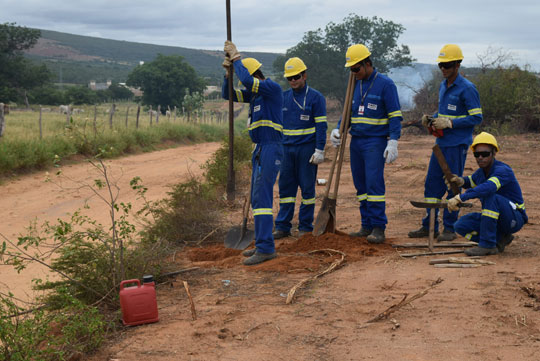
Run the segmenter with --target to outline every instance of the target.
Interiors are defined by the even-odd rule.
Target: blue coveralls
[[[481,168],[469,176],[464,178],[465,182],[463,188],[469,189],[460,196],[463,202],[475,198],[480,199],[482,206],[482,212],[469,213],[461,217],[454,225],[455,231],[471,241],[478,242],[480,247],[487,248],[494,248],[503,235],[515,233],[521,229],[524,224],[528,222],[528,217],[525,211],[525,207],[521,189],[513,171],[506,163],[495,160],[487,176]]]
[[[234,101],[249,103],[249,133],[252,140],[256,145],[252,156],[251,203],[255,224],[255,245],[258,252],[268,254],[276,252],[272,233],[273,225],[273,189],[280,167],[283,156],[282,137],[283,128],[282,124],[283,114],[282,116],[283,97],[281,87],[269,78],[262,80],[252,77],[241,61],[234,61],[234,66],[236,74],[247,90],[235,90],[233,97]],[[226,79],[222,88],[222,95],[224,99],[228,99],[228,83]]]
[[[396,86],[390,78],[374,70],[367,80],[356,81],[352,103],[351,124],[350,133],[352,137],[350,147],[350,161],[353,180],[357,193],[357,198],[360,203],[361,224],[363,229],[370,230],[376,227],[384,230],[388,222],[385,212],[385,191],[384,174],[385,160],[383,155],[389,139],[398,140],[401,134],[401,127],[402,115]]]
[[[316,149],[324,151],[326,142],[327,121],[326,112],[326,101],[322,94],[316,90],[306,85],[298,91],[289,89],[283,93],[284,100],[283,109],[283,132],[284,156],[280,172],[279,182],[280,209],[275,222],[276,229],[289,233],[292,226],[291,221],[293,217],[298,187],[300,187],[302,198],[299,213],[299,230],[309,232],[313,230],[313,225],[315,202],[315,185],[317,173],[317,165],[309,163],[310,159]]]
[[[482,111],[478,91],[473,83],[459,75],[448,89],[446,79],[442,81],[439,91],[439,108],[434,117],[446,117],[451,119],[454,127],[443,129],[443,137],[438,137],[436,141],[445,157],[451,172],[461,177],[464,170],[468,147],[472,144],[472,134],[475,126],[482,122]],[[439,203],[446,192],[447,199],[452,198],[454,195],[444,182],[444,175],[434,154],[432,153],[425,182],[424,194],[425,202]],[[454,232],[454,224],[458,217],[458,211],[450,212],[444,208],[443,219],[444,228],[450,232]],[[429,229],[429,217],[430,211],[428,208],[422,222],[423,228]],[[438,219],[438,209],[435,209],[435,230],[437,233],[439,228]]]

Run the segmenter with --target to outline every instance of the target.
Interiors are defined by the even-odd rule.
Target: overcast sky
[[[282,53],[299,42],[307,31],[323,28],[330,22],[340,23],[350,13],[368,17],[375,16],[401,24],[407,28],[397,42],[409,46],[413,57],[423,63],[434,63],[442,44],[453,43],[460,45],[464,54],[463,66],[479,65],[478,56],[486,53],[488,48],[510,53],[514,63],[521,66],[530,65],[532,70],[540,72],[540,0],[491,1],[477,0],[430,1],[412,0],[405,1],[391,0],[232,0],[232,38],[240,50],[277,52]],[[156,0],[152,1],[130,0],[80,0],[72,1],[50,0],[2,0],[0,23],[13,22],[23,26],[104,38],[201,49],[222,49],[226,34],[225,0]]]

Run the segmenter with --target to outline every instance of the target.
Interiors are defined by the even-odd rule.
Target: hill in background
[[[170,55],[180,55],[196,70],[198,74],[206,79],[209,85],[220,85],[224,73],[221,65],[223,58],[223,52],[219,50],[214,51],[122,41],[77,35],[47,30],[41,30],[41,37],[35,47],[27,51],[26,55],[37,62],[46,64],[49,69],[55,74],[54,82],[61,84],[73,84],[86,85],[92,80],[103,83],[109,80],[116,82],[125,82],[129,73],[142,61],[147,62],[154,60],[157,54]],[[396,83],[402,107],[406,109],[413,107],[413,98],[415,91],[423,86],[425,82],[429,81],[436,66],[418,63],[411,66],[392,70],[389,75]],[[244,52],[244,55],[256,58],[263,63],[265,72],[271,74],[273,62],[279,54],[275,53],[253,52]]]
[[[147,62],[154,60],[157,54],[170,55],[180,55],[203,77],[211,84],[217,85],[221,82],[223,71],[221,64],[223,60],[223,51],[201,50],[114,40],[64,33],[46,30],[41,30],[41,37],[35,47],[26,52],[27,56],[35,61],[46,64],[56,77],[55,82],[66,84],[88,84],[91,79],[101,83],[110,80],[117,82],[125,82],[129,73],[142,61]],[[270,70],[275,58],[280,54],[257,52],[245,52],[246,56],[255,57],[267,66],[264,67]]]

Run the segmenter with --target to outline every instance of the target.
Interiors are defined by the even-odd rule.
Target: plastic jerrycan
[[[125,280],[120,283],[120,303],[122,311],[123,324],[129,326],[137,325],[156,322],[159,321],[155,288],[155,284],[151,275],[143,276],[143,284],[137,279]],[[131,284],[137,284],[133,286],[127,287],[125,286]]]

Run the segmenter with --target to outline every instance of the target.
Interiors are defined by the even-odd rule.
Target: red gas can
[[[155,284],[152,276],[144,276],[142,287],[138,279],[126,280],[121,282],[120,287],[120,301],[123,318],[123,324],[131,326],[136,325],[155,322],[159,321],[155,288]],[[136,283],[136,286],[126,287],[124,285]]]

